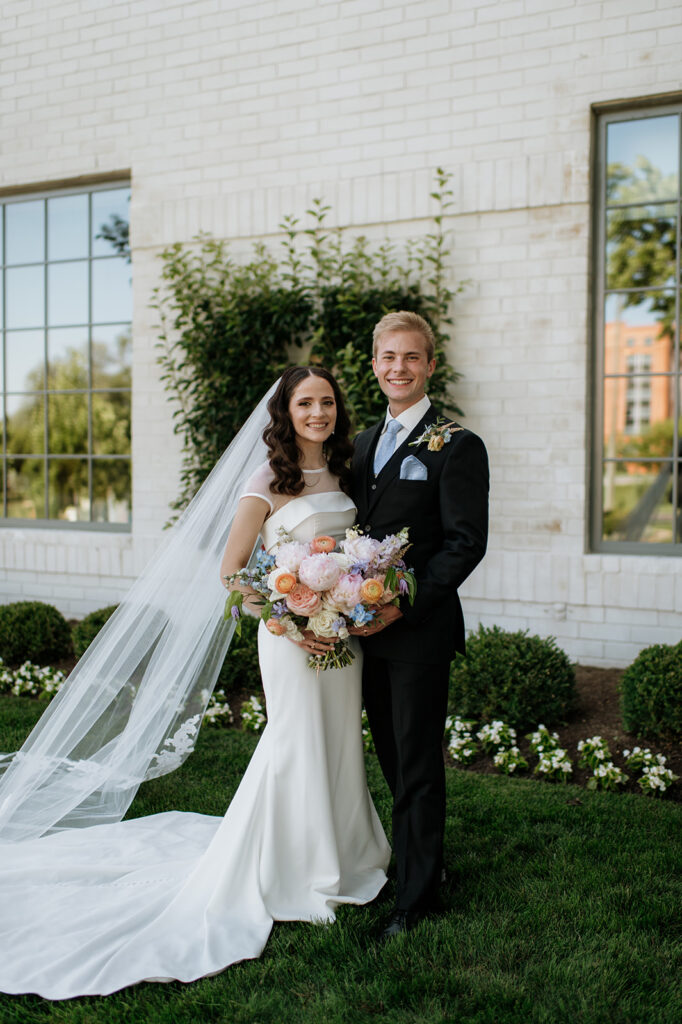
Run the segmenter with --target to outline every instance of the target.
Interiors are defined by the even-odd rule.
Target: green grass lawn
[[[589,792],[580,788],[448,769],[448,808],[446,861],[449,873],[444,914],[382,948],[374,939],[392,903],[392,882],[374,904],[365,908],[342,907],[335,925],[276,924],[262,959],[233,966],[221,975],[189,985],[142,984],[110,997],[51,1003],[36,997],[0,996],[0,1024],[56,1021],[71,1024],[197,1024],[201,1022],[355,1024],[360,1022],[486,1024],[542,1022],[676,1024],[682,1021],[682,950],[681,919],[682,805],[635,795]],[[222,814],[257,741],[237,731],[203,731],[195,753],[178,772],[144,785],[130,812],[137,815],[175,808]],[[38,706],[28,699],[0,697],[0,751],[15,749],[37,716]],[[368,759],[369,784],[385,827],[390,823],[390,799],[374,757]]]

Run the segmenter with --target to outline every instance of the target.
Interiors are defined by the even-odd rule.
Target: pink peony
[[[286,604],[290,611],[296,614],[308,617],[316,612],[321,605],[321,598],[317,593],[303,583],[298,583],[292,589],[286,597]]]
[[[363,581],[360,574],[346,574],[340,576],[336,584],[331,588],[327,597],[329,603],[334,605],[342,612],[350,614],[355,606],[362,600],[360,594]]]
[[[380,542],[372,538],[361,535],[347,537],[343,544],[344,552],[348,555],[356,562],[370,562],[380,550]]]
[[[338,580],[341,574],[341,569],[337,561],[328,555],[323,553],[310,555],[301,561],[299,568],[299,580],[315,591],[324,591],[332,587]]]
[[[288,570],[294,573],[298,572],[299,567],[303,559],[309,556],[310,552],[310,545],[306,543],[293,541],[282,543],[277,549],[275,562],[277,566]]]

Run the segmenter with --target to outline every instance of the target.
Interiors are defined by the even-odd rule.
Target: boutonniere
[[[418,446],[427,442],[427,450],[435,452],[440,451],[451,439],[453,433],[465,429],[460,426],[456,426],[454,421],[445,422],[443,417],[439,417],[435,423],[428,425],[422,434],[416,439],[410,443],[410,446]]]

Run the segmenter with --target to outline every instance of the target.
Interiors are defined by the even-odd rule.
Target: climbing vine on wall
[[[162,284],[155,289],[153,304],[159,319],[159,361],[165,386],[175,401],[174,428],[184,439],[180,494],[172,506],[176,512],[184,507],[268,387],[287,364],[318,362],[334,371],[346,396],[355,428],[360,430],[383,415],[385,400],[376,385],[371,366],[373,325],[388,311],[402,309],[418,312],[429,321],[436,337],[437,367],[428,385],[433,402],[449,412],[459,412],[450,389],[458,376],[443,354],[452,326],[452,302],[459,289],[447,285],[448,246],[443,222],[452,204],[448,173],[438,168],[432,197],[437,205],[431,232],[398,246],[388,240],[375,246],[362,234],[349,239],[343,230],[326,227],[330,208],[316,199],[306,213],[308,226],[301,226],[298,219],[288,215],[281,225],[285,239],[276,253],[257,243],[249,260],[233,260],[227,242],[203,234],[188,245],[177,243],[162,252]]]

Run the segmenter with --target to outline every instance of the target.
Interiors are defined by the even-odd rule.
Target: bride
[[[21,752],[13,756],[0,784],[0,991],[38,994],[51,999],[109,993],[140,981],[191,981],[261,953],[275,920],[333,921],[336,905],[371,901],[384,885],[390,850],[366,786],[361,735],[360,654],[349,667],[317,673],[307,667],[309,652],[321,646],[309,635],[300,646],[259,626],[259,656],[269,721],[224,818],[177,811],[120,821],[141,780],[175,768],[190,751],[230,635],[219,619],[224,593],[215,577],[219,553],[224,546],[221,577],[246,565],[260,536],[269,550],[278,542],[280,528],[301,542],[322,534],[340,537],[354,521],[355,508],[346,491],[349,421],[336,380],[322,367],[297,367],[286,370],[239,434],[154,559],[47,710]],[[234,519],[225,545],[226,524]]]

